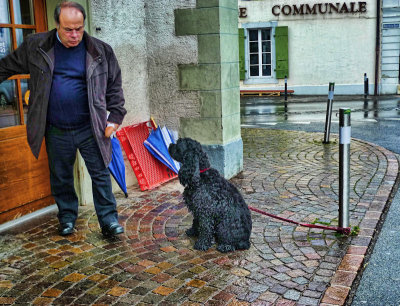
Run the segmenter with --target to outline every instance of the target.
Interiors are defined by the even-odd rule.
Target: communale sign
[[[327,3],[305,4],[281,5],[274,5],[272,8],[272,14],[276,16],[282,14],[286,16],[293,15],[315,15],[320,14],[320,15],[336,13],[339,14],[367,13],[367,2],[344,2],[342,3],[338,2],[335,3]]]

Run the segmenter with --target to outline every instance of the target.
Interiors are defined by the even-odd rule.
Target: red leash
[[[256,208],[249,206],[248,206],[250,210],[252,210],[256,212],[276,219],[305,227],[323,229],[336,231],[343,234],[348,235],[350,234],[351,230],[350,228],[335,227],[323,226],[324,225],[310,224],[300,223],[292,220],[281,217],[271,214],[265,212]],[[200,169],[200,173],[202,173],[210,169],[211,168],[207,168],[203,169]]]
[[[324,229],[336,231],[343,234],[348,235],[349,235],[351,230],[350,228],[334,227],[325,226],[314,224],[309,224],[301,223],[288,219],[271,214],[265,212],[256,208],[249,206],[248,206],[250,210],[254,211],[261,214],[283,221],[298,225],[305,227],[314,228]]]

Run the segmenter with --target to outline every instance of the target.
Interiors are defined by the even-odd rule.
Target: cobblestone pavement
[[[0,304],[31,305],[95,304],[100,305],[144,305],[148,304],[171,305],[294,305],[343,304],[348,294],[353,281],[362,264],[367,247],[392,188],[398,171],[398,160],[394,154],[382,148],[365,142],[353,140],[351,144],[351,192],[350,197],[351,225],[361,227],[358,236],[340,237],[331,231],[306,228],[283,222],[252,212],[253,226],[251,250],[224,254],[217,252],[215,247],[204,253],[193,249],[194,240],[185,235],[184,230],[190,226],[191,217],[182,201],[182,188],[176,180],[151,191],[142,192],[131,187],[129,199],[117,193],[118,209],[127,233],[118,238],[106,240],[102,238],[93,208],[81,206],[76,233],[65,238],[57,235],[57,220],[53,217],[45,219],[40,225],[24,228],[23,232],[3,232],[0,236]],[[242,129],[244,147],[244,171],[231,181],[242,191],[248,205],[301,222],[338,225],[338,139],[333,135],[331,145],[322,145],[323,134],[256,129]]]

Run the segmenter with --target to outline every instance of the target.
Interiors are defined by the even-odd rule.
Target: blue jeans
[[[93,195],[94,204],[99,223],[101,227],[110,223],[118,221],[118,216],[116,208],[116,202],[113,194],[109,170],[105,166],[99,149],[92,132],[90,125],[74,130],[62,130],[50,125],[46,129],[46,144],[50,173],[51,192],[58,206],[58,218],[60,223],[72,222],[74,225],[78,215],[78,198],[75,191],[74,184],[73,168],[76,156],[78,148],[84,160],[92,181]]]

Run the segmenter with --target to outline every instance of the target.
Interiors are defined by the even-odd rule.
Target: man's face
[[[84,29],[84,20],[83,15],[78,9],[66,7],[67,8],[62,8],[60,14],[59,19],[60,23],[57,27],[57,31],[60,39],[63,45],[67,48],[74,47],[78,45],[81,41],[83,37]]]

